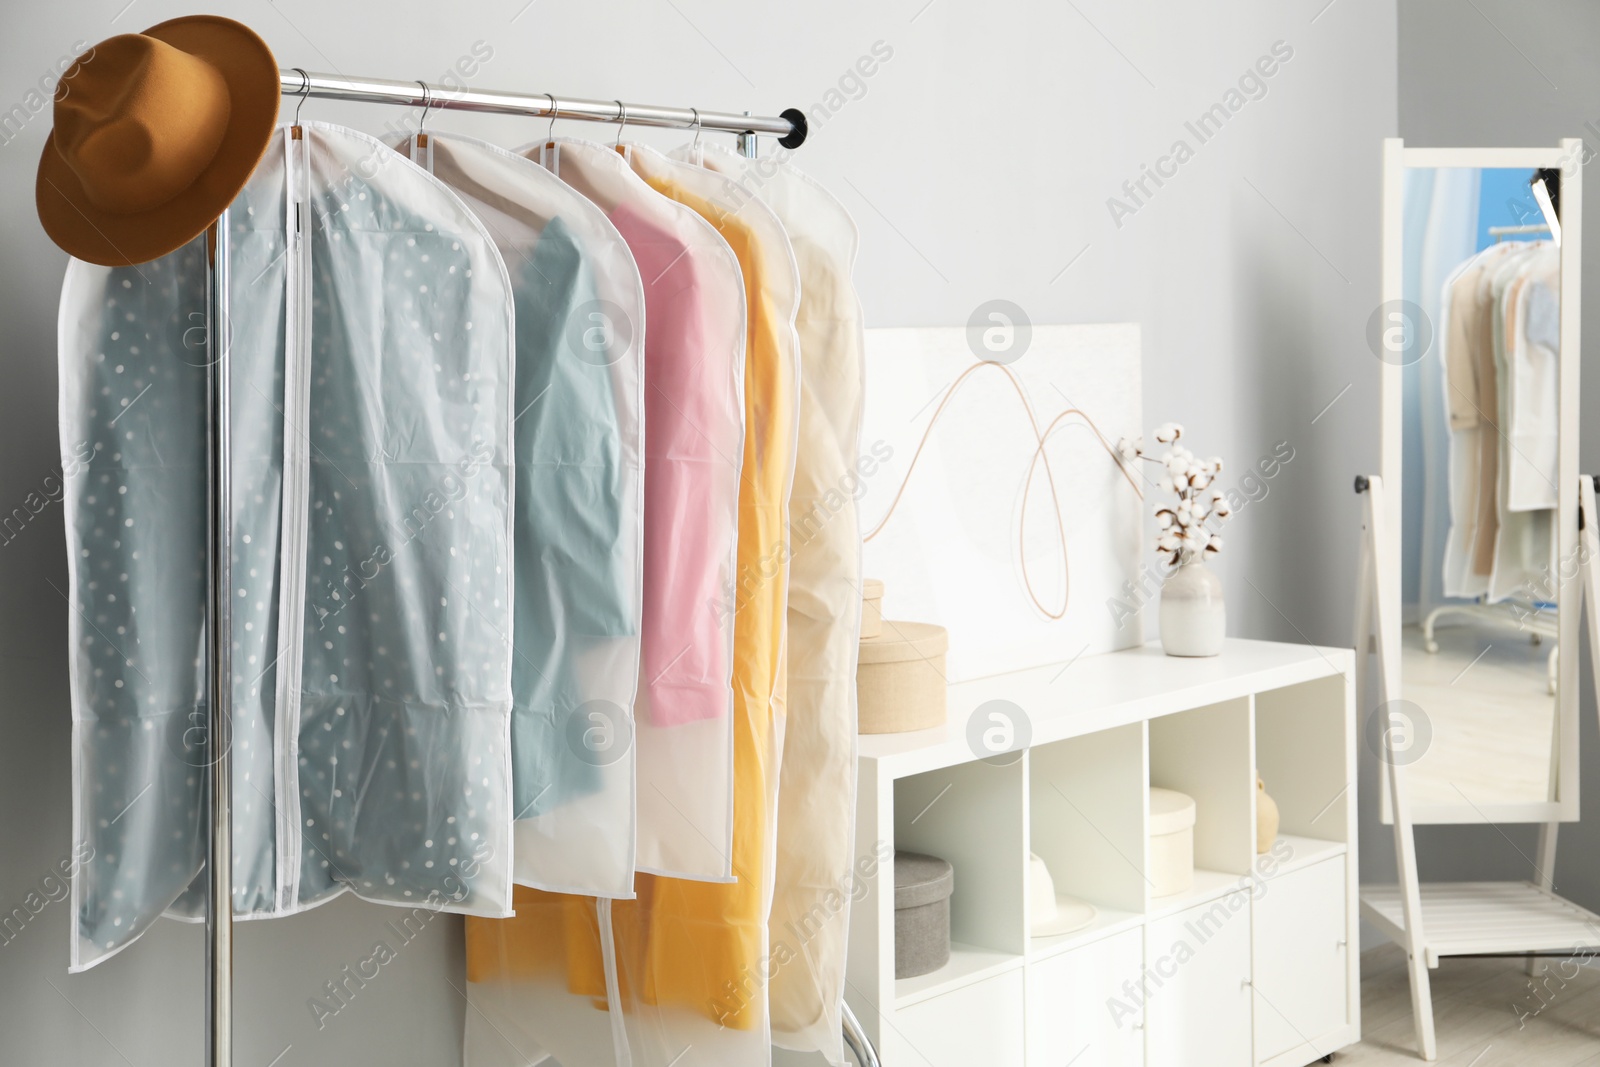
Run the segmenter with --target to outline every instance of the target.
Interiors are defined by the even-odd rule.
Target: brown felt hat
[[[266,150],[276,122],[280,90],[279,69],[267,44],[248,27],[227,18],[204,15],[173,19],[136,34],[118,35],[96,45],[62,79],[54,104],[54,126],[41,156],[36,185],[36,204],[41,223],[51,239],[71,255],[104,266],[123,266],[145,262],[176,250],[206,230],[243,188]]]

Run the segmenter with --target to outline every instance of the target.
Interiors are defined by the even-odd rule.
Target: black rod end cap
[[[797,108],[789,108],[781,111],[780,116],[790,121],[792,129],[790,133],[780,138],[778,142],[781,146],[787,149],[794,149],[800,147],[807,138],[809,130],[807,116]]]

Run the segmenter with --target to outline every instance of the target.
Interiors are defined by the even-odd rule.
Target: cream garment
[[[673,156],[724,173],[773,210],[787,231],[801,275],[800,335],[802,386],[795,478],[790,510],[789,697],[780,786],[776,870],[769,934],[773,955],[787,961],[771,975],[768,987],[773,1043],[783,1048],[822,1052],[832,1064],[845,1064],[841,1012],[851,897],[855,815],[856,713],[855,673],[859,646],[861,541],[856,503],[860,490],[858,459],[864,371],[862,314],[851,276],[859,238],[853,218],[833,196],[796,168],[769,158],[752,160],[720,147],[684,147]]]
[[[1451,431],[1449,469],[1451,523],[1444,554],[1443,592],[1448,597],[1475,598],[1487,592],[1487,573],[1474,572],[1475,548],[1481,512],[1483,436],[1494,433],[1485,426],[1483,346],[1492,346],[1492,307],[1487,306],[1493,274],[1509,256],[1522,253],[1519,242],[1491,246],[1476,255],[1447,283],[1442,308],[1446,325],[1441,334],[1444,400]],[[1487,366],[1492,369],[1492,351]],[[1490,321],[1485,325],[1486,309]]]
[[[1479,460],[1476,500],[1477,518],[1474,529],[1469,579],[1476,593],[1485,594],[1489,589],[1500,528],[1500,469],[1506,441],[1501,426],[1501,389],[1505,328],[1503,297],[1538,251],[1536,242],[1525,242],[1516,251],[1501,258],[1480,282],[1479,324],[1474,353],[1478,368]]]

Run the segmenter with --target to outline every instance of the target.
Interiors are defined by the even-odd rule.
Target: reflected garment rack
[[[208,781],[206,939],[206,1067],[232,1067],[232,943],[231,736],[232,708],[229,655],[232,626],[230,597],[231,528],[229,347],[228,266],[228,210],[223,211],[208,235],[209,274],[207,284],[207,443],[208,565],[206,689],[210,703],[207,742]],[[297,68],[280,71],[280,89],[283,96],[392,104],[429,110],[436,109],[606,122],[630,125],[737,133],[742,154],[756,156],[758,136],[774,136],[785,149],[798,148],[807,138],[805,113],[791,108],[773,117],[516,92],[457,88],[434,84],[313,73]],[[844,1009],[845,1040],[863,1067],[878,1067],[877,1054],[847,1005]]]

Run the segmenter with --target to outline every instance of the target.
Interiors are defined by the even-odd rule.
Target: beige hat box
[[[858,732],[865,734],[900,733],[942,726],[946,720],[946,654],[948,650],[948,633],[943,627],[923,622],[884,620],[876,636],[863,636],[860,642],[857,676],[858,702]],[[864,601],[864,622],[868,610]]]
[[[1149,790],[1149,850],[1151,897],[1164,897],[1184,892],[1192,887],[1194,874],[1194,831],[1197,809],[1195,801],[1183,792],[1152,786]]]
[[[860,638],[878,637],[881,633],[882,625],[882,603],[884,592],[884,583],[880,580],[867,578],[862,581],[863,600],[861,617]]]

